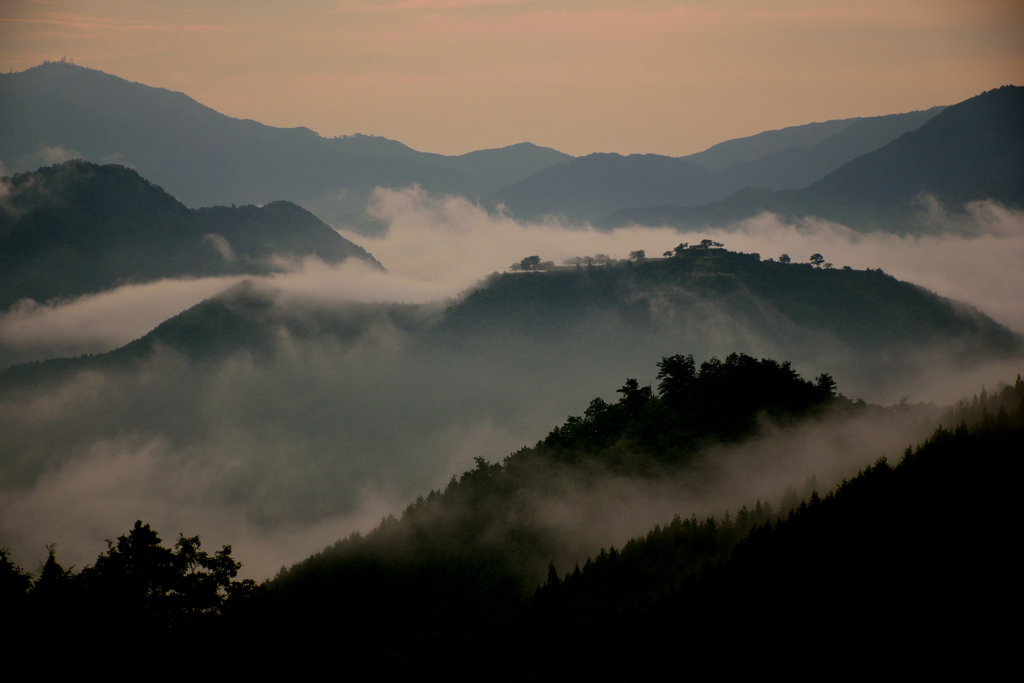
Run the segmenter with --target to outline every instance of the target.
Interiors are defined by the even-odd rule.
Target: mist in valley
[[[672,288],[639,298],[644,324],[622,319],[615,311],[552,331],[474,336],[454,345],[444,331],[444,315],[488,276],[533,253],[557,264],[575,256],[602,254],[620,258],[640,248],[653,257],[680,244],[709,238],[765,259],[787,253],[797,262],[819,252],[836,267],[875,268],[976,307],[1018,332],[1024,329],[1024,312],[1016,299],[1024,288],[1024,214],[993,204],[975,204],[970,234],[905,236],[856,233],[839,225],[812,221],[788,223],[766,214],[723,230],[683,233],[671,229],[631,228],[607,232],[552,222],[522,223],[458,197],[438,196],[413,189],[376,191],[371,211],[389,230],[376,240],[348,234],[386,266],[386,274],[351,259],[334,267],[310,258],[273,277],[172,280],[129,286],[68,301],[21,305],[0,315],[0,345],[6,363],[107,351],[141,337],[160,322],[213,295],[268,332],[266,345],[202,359],[162,346],[146,359],[117,368],[94,367],[38,386],[8,388],[0,396],[0,476],[0,543],[30,569],[53,541],[65,566],[91,563],[110,538],[143,518],[172,542],[178,532],[201,535],[212,548],[231,543],[246,575],[260,579],[355,530],[364,531],[471,466],[478,455],[492,462],[535,442],[598,395],[610,401],[627,377],[654,384],[659,358],[676,353],[693,354],[698,361],[735,352],[790,361],[805,378],[832,372],[844,394],[872,402],[945,404],[1014,377],[1022,368],[1020,358],[968,364],[950,361],[956,350],[937,345],[900,359],[899,377],[832,335],[798,326],[772,309],[748,310]],[[894,458],[933,429],[939,408],[920,405],[912,411],[818,420],[782,430],[765,422],[756,438],[743,445],[715,448],[679,477],[658,481],[602,476],[581,487],[567,480],[564,496],[537,499],[535,513],[579,555],[626,539],[678,514],[717,515],[760,500],[779,501],[789,485],[800,489],[811,475],[827,488],[883,455]]]

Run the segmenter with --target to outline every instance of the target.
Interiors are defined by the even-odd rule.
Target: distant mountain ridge
[[[25,171],[78,155],[89,161],[129,165],[191,207],[219,204],[262,204],[284,199],[304,206],[333,223],[359,222],[369,192],[379,186],[396,188],[417,184],[429,191],[481,197],[571,156],[528,143],[452,157],[415,151],[401,143],[373,136],[323,138],[307,128],[276,128],[248,120],[229,118],[180,93],[135,83],[95,70],[55,61],[14,74],[0,74],[0,159],[9,172]]]
[[[534,220],[550,215],[574,222],[592,221],[605,226],[604,216],[636,207],[668,205],[696,207],[718,201],[744,188],[771,190],[804,188],[853,159],[876,150],[910,130],[915,130],[944,109],[940,106],[924,111],[886,116],[815,123],[724,142],[700,153],[677,158],[651,154],[643,155],[594,154],[576,158],[545,169],[491,196],[493,202],[504,206],[516,218]]]
[[[754,159],[721,169],[721,174],[737,186],[772,190],[797,189],[805,187],[829,174],[855,158],[871,152],[891,142],[904,133],[915,130],[946,108],[934,107],[924,111],[849,120],[851,125],[809,146],[794,146]]]
[[[752,162],[783,150],[814,145],[842,131],[860,119],[850,118],[783,128],[778,130],[765,131],[754,135],[721,142],[701,152],[682,157],[687,160],[701,165],[710,170],[717,172],[736,165]]]
[[[280,199],[298,203],[330,223],[367,234],[380,233],[385,227],[365,212],[371,192],[377,187],[400,188],[416,184],[429,192],[456,195],[503,205],[518,219],[534,220],[550,214],[573,222],[594,221],[620,210],[649,206],[699,206],[720,200],[745,187],[775,190],[803,188],[856,157],[882,146],[902,133],[918,127],[942,108],[889,116],[837,120],[791,127],[724,142],[690,156],[594,154],[577,159],[556,150],[525,143],[453,156],[419,152],[398,141],[370,135],[323,138],[307,128],[274,128],[251,120],[231,118],[202,105],[181,93],[133,83],[109,74],[56,61],[13,74],[0,74],[0,160],[9,172],[25,171],[78,156],[95,163],[115,163],[130,166],[192,208],[218,204],[263,204]]]
[[[40,302],[101,291],[125,282],[140,282],[168,277],[201,276],[271,272],[270,256],[316,256],[331,264],[353,257],[383,268],[370,254],[297,205],[280,200],[263,206],[215,207],[192,210],[133,170],[117,165],[101,165],[75,160],[4,179],[0,210],[0,311],[26,297]]]
[[[550,215],[576,222],[590,221],[625,206],[642,206],[671,197],[673,202],[684,205],[698,205],[708,202],[708,197],[722,198],[732,190],[732,186],[723,187],[718,174],[688,160],[653,154],[624,156],[617,154],[597,153],[568,161],[546,169],[498,193],[491,200],[506,207],[515,218],[528,220]]]
[[[602,227],[612,227],[630,224],[688,227],[726,225],[769,210],[787,217],[816,216],[862,229],[881,229],[903,232],[926,228],[918,223],[922,199],[931,195],[952,212],[960,212],[967,202],[990,199],[1012,207],[1024,207],[1024,86],[1003,86],[947,108],[916,129],[905,133],[885,146],[852,160],[805,189],[777,191],[744,189],[720,201],[700,207],[669,205],[619,210],[598,221]]]

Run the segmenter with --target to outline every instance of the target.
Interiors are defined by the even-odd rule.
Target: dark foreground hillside
[[[666,664],[676,656],[727,656],[743,641],[738,667],[757,668],[758,662],[801,652],[812,661],[844,662],[847,667],[916,660],[927,670],[936,665],[994,667],[1001,656],[977,663],[976,654],[1006,644],[1008,635],[994,617],[1014,582],[1006,516],[1013,506],[1013,487],[1003,477],[1016,478],[1024,428],[1024,399],[1016,405],[975,425],[939,429],[925,444],[908,449],[898,464],[881,460],[828,495],[815,495],[777,520],[762,520],[727,555],[718,550],[731,539],[729,521],[677,519],[616,551],[612,549],[563,577],[554,572],[506,633],[512,639],[527,632],[538,646],[522,660],[507,659],[510,671],[537,674],[553,664],[568,670],[565,651],[605,659],[608,665],[628,668],[640,652]],[[915,643],[913,655],[897,645],[885,655],[872,648],[894,637]],[[1024,397],[1019,378],[1016,395]]]
[[[928,668],[934,656],[946,667],[974,660],[979,644],[999,650],[1006,628],[991,618],[1012,592],[1010,516],[1024,424],[1024,381],[982,398],[980,420],[941,427],[922,445],[908,448],[898,464],[880,460],[830,492],[808,491],[802,503],[794,492],[774,507],[760,501],[732,517],[673,519],[618,548],[607,548],[571,570],[550,563],[546,580],[518,573],[523,549],[542,547],[541,525],[516,513],[532,492],[553,482],[544,442],[493,465],[484,462],[366,535],[354,535],[281,573],[261,588],[235,580],[239,570],[227,547],[211,555],[201,550],[198,538],[181,537],[173,550],[162,547],[156,533],[139,522],[91,566],[76,574],[63,569],[52,552],[35,582],[4,556],[0,562],[0,584],[11,619],[26,637],[50,622],[91,624],[70,646],[113,641],[133,649],[140,641],[183,645],[201,636],[212,639],[239,657],[236,669],[288,664],[301,652],[329,652],[350,670],[394,674],[454,667],[452,676],[528,680],[568,674],[622,673],[689,662],[717,662],[730,670],[759,670],[800,657],[802,663],[841,662],[844,670],[885,662]],[[780,396],[806,394],[811,403],[800,410],[867,410],[835,395],[826,374],[813,387],[777,363],[734,357],[725,362],[756,398],[776,406]],[[664,360],[660,395],[645,400],[671,404],[679,397],[696,398],[723,386],[721,364],[705,363],[697,373],[684,356]],[[600,476],[583,458],[568,468],[582,478]],[[636,398],[626,390],[618,405],[627,412]],[[999,659],[998,653],[973,665],[982,671]],[[665,422],[666,430],[685,442],[684,433]],[[726,395],[710,408],[725,410]],[[593,422],[621,421],[606,414]],[[971,414],[963,403],[955,415]]]
[[[400,520],[389,518],[365,538],[354,536],[283,572],[269,584],[268,604],[282,623],[309,624],[319,612],[333,608],[348,618],[328,635],[315,628],[300,631],[299,639],[341,638],[385,664],[443,662],[458,652],[466,665],[519,678],[543,677],[553,666],[565,672],[673,662],[676,657],[726,656],[735,648],[734,633],[748,652],[778,655],[776,643],[738,636],[747,629],[797,638],[816,655],[867,646],[887,628],[932,639],[932,646],[972,636],[991,599],[1009,587],[1010,548],[1003,537],[1013,485],[995,480],[1016,470],[1015,457],[1024,435],[1024,384],[1019,379],[988,405],[997,409],[972,426],[943,427],[895,464],[882,459],[830,493],[811,491],[801,503],[795,493],[773,506],[759,501],[732,517],[683,520],[679,517],[618,549],[612,547],[572,569],[552,563],[541,588],[514,579],[525,550],[538,547],[542,527],[523,514],[522,501],[559,476],[544,464],[560,457],[550,449],[560,432],[496,465],[484,464],[408,508]],[[752,383],[746,389],[761,399],[780,395],[755,380],[762,371],[752,359],[732,358],[725,364]],[[824,375],[812,405],[854,410],[859,408],[823,389]],[[660,402],[672,406],[674,392],[697,395],[671,386],[680,378],[664,374]],[[699,374],[709,386],[723,387],[718,370],[706,363]],[[659,425],[681,445],[687,441],[665,412]],[[985,508],[988,523],[977,526],[973,511]],[[729,412],[725,395],[708,409]],[[626,391],[617,407],[625,411],[634,397]],[[495,525],[495,509],[502,509],[506,525]],[[986,548],[983,556],[953,548]],[[588,457],[573,466],[585,472]],[[366,633],[391,635],[383,641]],[[743,435],[743,429],[718,434]]]
[[[116,165],[98,165],[78,160],[19,174],[4,180],[4,195],[0,204],[0,311],[23,298],[39,302],[101,291],[120,284],[174,277],[267,273],[275,269],[270,258],[316,256],[331,264],[353,257],[381,266],[367,251],[345,239],[305,209],[286,201],[273,202],[261,207],[252,206],[191,209],[131,169]]]

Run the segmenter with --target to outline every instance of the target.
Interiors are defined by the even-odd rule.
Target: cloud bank
[[[640,248],[653,257],[683,242],[694,243],[706,238],[724,243],[730,250],[760,253],[765,260],[787,252],[795,261],[806,261],[812,253],[820,253],[837,267],[879,268],[901,280],[916,283],[944,296],[971,304],[1012,329],[1024,333],[1024,307],[1018,297],[1024,286],[1024,214],[986,201],[970,206],[971,234],[901,236],[885,233],[860,233],[834,223],[818,220],[786,222],[768,213],[724,229],[679,232],[671,228],[637,227],[603,231],[556,222],[523,223],[501,214],[494,215],[461,197],[433,196],[413,187],[402,191],[377,189],[371,207],[372,216],[390,226],[384,236],[374,239],[341,230],[345,237],[368,248],[388,269],[389,273],[374,272],[354,259],[333,267],[313,259],[294,264],[287,272],[253,280],[266,282],[297,296],[328,301],[425,303],[455,296],[491,272],[502,271],[525,256],[536,254],[557,264],[570,257],[603,253],[619,259]],[[0,314],[0,361],[2,365],[54,357],[107,351],[140,337],[162,321],[238,282],[240,277],[166,281],[122,287],[108,292],[45,305],[26,303]]]
[[[943,296],[970,303],[1014,330],[1024,332],[1024,308],[1018,295],[1024,288],[1024,212],[985,201],[969,205],[968,235],[939,233],[950,219],[935,210],[930,217],[937,234],[913,236],[858,232],[837,224],[817,219],[789,222],[767,213],[726,228],[680,232],[671,228],[630,227],[607,232],[557,223],[521,223],[503,215],[494,215],[460,197],[437,197],[414,188],[400,191],[378,189],[370,212],[391,227],[383,238],[370,241],[351,233],[343,233],[350,239],[362,241],[390,270],[407,276],[451,283],[454,290],[493,270],[504,270],[511,263],[533,253],[557,264],[575,255],[603,253],[625,259],[631,250],[644,249],[648,256],[657,256],[683,242],[696,243],[705,238],[724,243],[729,250],[759,253],[766,260],[787,252],[796,262],[807,262],[811,254],[820,253],[836,267],[879,268],[901,280],[917,283]]]
[[[376,192],[373,212],[390,227],[380,239],[356,238],[390,270],[384,274],[353,260],[334,267],[310,259],[269,278],[251,278],[253,296],[264,297],[261,319],[273,333],[273,352],[264,357],[243,350],[216,361],[196,362],[166,348],[130,368],[84,371],[58,383],[0,394],[0,545],[11,546],[18,561],[32,569],[46,542],[57,542],[61,562],[82,566],[105,548],[104,539],[125,532],[141,517],[172,542],[178,532],[202,535],[206,545],[233,544],[250,577],[263,578],[355,529],[367,531],[384,515],[469,467],[478,454],[492,461],[538,439],[598,394],[610,401],[626,376],[652,382],[660,354],[691,351],[700,359],[734,350],[779,358],[780,342],[726,312],[693,300],[679,324],[665,316],[648,340],[629,338],[614,319],[593,321],[587,332],[603,343],[585,351],[501,339],[475,356],[437,347],[422,350],[410,341],[436,307],[408,307],[457,295],[485,275],[533,253],[549,261],[599,253],[621,257],[638,248],[657,255],[681,242],[712,238],[729,248],[776,257],[784,251],[799,261],[818,251],[837,266],[874,267],[980,307],[1016,329],[1024,328],[1018,293],[1023,290],[1024,223],[1021,213],[984,203],[975,206],[973,237],[863,235],[823,222],[785,223],[767,214],[724,231],[680,233],[670,229],[636,228],[604,232],[549,223],[524,224],[457,198],[432,196],[414,189]],[[803,483],[804,477],[835,478],[884,454],[893,456],[928,431],[921,422],[809,426],[795,438],[771,436],[748,449],[724,454],[711,491],[664,489],[639,491],[623,482],[609,482],[608,497],[580,497],[576,508],[551,510],[551,523],[592,530],[584,545],[614,543],[674,514],[717,513]],[[23,305],[0,316],[0,344],[28,352],[102,349],[136,338],[166,318],[239,282],[237,277],[140,284],[53,305]],[[1007,364],[956,376],[943,364],[940,353],[912,399],[952,400],[1021,371]],[[840,349],[775,319],[775,335],[809,351],[798,369],[810,377],[843,360]],[[674,306],[685,293],[665,292],[665,305]]]

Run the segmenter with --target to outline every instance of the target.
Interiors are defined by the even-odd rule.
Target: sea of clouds
[[[81,567],[106,547],[104,540],[124,532],[140,517],[173,541],[178,532],[201,535],[208,546],[232,543],[249,576],[260,579],[356,529],[366,532],[385,514],[399,512],[416,494],[441,485],[481,455],[492,461],[538,439],[597,394],[609,399],[626,375],[654,381],[653,356],[623,356],[621,364],[580,375],[578,367],[548,368],[541,360],[511,357],[503,367],[446,354],[425,359],[407,353],[408,333],[389,322],[386,306],[446,301],[529,254],[553,261],[602,253],[619,259],[640,248],[650,256],[707,238],[766,259],[786,253],[799,262],[818,252],[836,267],[875,268],[978,308],[1014,330],[1024,331],[1024,268],[1024,214],[987,202],[971,204],[967,230],[906,236],[855,231],[823,220],[784,221],[768,213],[724,229],[693,231],[640,227],[602,231],[555,221],[524,223],[457,197],[435,196],[415,189],[376,191],[370,213],[389,227],[378,239],[342,232],[372,253],[388,269],[385,274],[354,259],[333,267],[311,258],[252,282],[282,317],[316,310],[343,316],[384,306],[367,334],[345,343],[330,339],[288,339],[272,362],[241,353],[212,366],[200,366],[166,350],[132,371],[87,371],[53,387],[9,393],[0,406],[0,445],[5,451],[0,492],[0,539],[29,570],[45,555],[44,543],[56,542],[61,561]],[[720,472],[715,494],[681,496],[678,488],[637,493],[633,484],[616,482],[619,503],[584,503],[551,519],[590,519],[602,510],[633,510],[612,516],[632,523],[587,522],[594,544],[605,531],[616,542],[671,514],[709,513],[759,497],[767,499],[813,475],[832,480],[885,453],[891,457],[928,432],[919,420],[874,426],[808,427],[795,440],[765,436],[758,458],[745,451],[729,456],[734,468]],[[22,303],[0,315],[0,358],[4,364],[110,350],[138,338],[163,321],[241,282],[236,277],[172,280],[132,285],[67,301]],[[938,362],[933,377],[907,389],[913,401],[949,402],[1020,372],[1011,361],[953,376]],[[718,320],[721,329],[679,341],[702,359],[746,344],[765,349]],[[774,476],[761,471],[765,462],[777,462]],[[545,377],[558,379],[540,392]],[[652,502],[638,513],[637,500]]]

